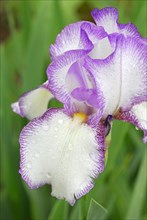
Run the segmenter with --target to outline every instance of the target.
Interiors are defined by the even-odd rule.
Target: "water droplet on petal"
[[[46,176],[48,178],[52,177],[51,176],[51,173],[47,173]]]
[[[58,121],[59,124],[62,124],[63,122],[62,118],[61,120],[60,118]]]

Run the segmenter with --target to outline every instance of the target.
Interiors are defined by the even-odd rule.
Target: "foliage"
[[[74,220],[111,219],[142,220],[147,218],[146,202],[147,179],[146,168],[147,160],[146,156],[147,150],[145,144],[141,142],[142,132],[135,130],[133,126],[126,123],[115,121],[113,126],[112,135],[112,142],[109,151],[109,156],[105,172],[101,174],[95,182],[95,187],[90,193],[79,200],[74,207],[69,206],[65,201],[59,201],[50,196],[50,186],[45,186],[36,190],[30,190],[22,180],[18,172],[19,168],[19,145],[18,141],[20,130],[28,122],[12,112],[10,104],[18,99],[19,95],[28,90],[34,88],[43,82],[46,78],[45,72],[50,60],[48,50],[50,44],[54,42],[56,36],[65,25],[72,23],[81,19],[89,19],[90,10],[96,7],[102,8],[108,6],[113,6],[118,8],[120,16],[119,22],[124,23],[131,21],[136,24],[139,30],[144,37],[147,33],[145,28],[146,14],[146,1],[137,1],[123,0],[113,1],[109,0],[105,1],[80,1],[76,0],[48,1],[9,1],[2,1],[0,13],[3,17],[4,23],[2,26],[3,35],[1,45],[1,111],[0,113],[1,119],[1,196],[0,200],[1,206],[1,219],[5,220],[9,220],[13,219],[18,220],[44,220],[67,219]],[[98,203],[102,204],[108,211],[106,215],[104,210]]]

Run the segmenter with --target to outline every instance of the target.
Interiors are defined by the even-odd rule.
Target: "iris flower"
[[[93,179],[97,177],[104,169],[104,165],[106,150],[109,144],[107,137],[111,129],[111,125],[114,118],[132,123],[138,128],[144,131],[143,141],[147,142],[147,127],[146,108],[147,98],[146,92],[147,45],[146,38],[142,38],[137,29],[132,23],[124,24],[118,24],[118,11],[114,8],[105,8],[101,10],[95,9],[91,12],[96,24],[86,21],[78,22],[65,27],[57,37],[55,42],[50,48],[50,52],[52,61],[47,70],[48,81],[39,87],[21,96],[17,102],[12,104],[13,111],[31,120],[23,129],[19,137],[20,147],[20,173],[22,177],[31,188],[37,188],[45,184],[51,184],[52,190],[51,194],[59,199],[64,199],[73,205],[77,199],[89,192],[94,185]],[[63,103],[63,108],[52,108],[48,109],[48,102],[54,97]]]

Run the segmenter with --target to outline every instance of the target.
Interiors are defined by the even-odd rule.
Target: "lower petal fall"
[[[60,109],[49,109],[42,117],[32,120],[22,131],[20,135],[21,157],[20,171],[22,178],[26,181],[30,188],[36,188],[45,184],[51,184],[52,188],[52,195],[60,199],[66,199],[72,206],[76,200],[90,191],[93,187],[93,178],[98,177],[96,176],[104,170],[104,148],[97,143],[101,143],[101,138],[99,139],[96,129],[93,128],[86,124],[81,122],[78,117],[70,118]]]

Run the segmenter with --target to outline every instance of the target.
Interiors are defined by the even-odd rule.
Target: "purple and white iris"
[[[91,12],[96,24],[85,21],[78,22],[65,27],[57,37],[54,45],[51,45],[50,50],[52,61],[47,70],[48,81],[36,89],[26,93],[19,98],[18,102],[12,104],[13,111],[32,120],[29,124],[24,127],[20,135],[20,150],[21,156],[20,169],[20,173],[22,177],[31,188],[36,188],[46,184],[51,184],[52,188],[52,195],[60,199],[66,199],[69,203],[73,205],[77,199],[89,192],[93,186],[93,178],[96,178],[104,169],[105,152],[107,147],[106,141],[106,137],[111,127],[110,123],[113,119],[117,119],[130,122],[140,129],[144,130],[144,135],[143,142],[147,141],[147,53],[147,43],[146,38],[142,38],[137,29],[132,23],[124,24],[118,24],[118,11],[114,8],[105,8],[101,10],[96,9]],[[54,97],[64,104],[64,108],[54,108],[48,109],[48,102]]]

